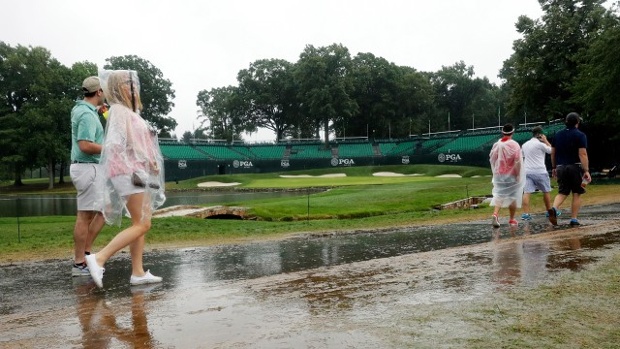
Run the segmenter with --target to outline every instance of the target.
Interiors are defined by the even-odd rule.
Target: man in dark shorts
[[[591,180],[587,150],[587,138],[585,134],[578,129],[581,119],[578,113],[572,112],[567,115],[565,122],[567,127],[556,134],[553,140],[551,153],[552,173],[553,177],[557,178],[559,188],[558,193],[554,200],[553,207],[548,211],[549,215],[549,220],[553,225],[557,225],[557,215],[559,208],[567,197],[572,193],[571,214],[570,226],[580,225],[577,216],[581,206],[581,201],[580,196],[585,193],[585,189],[581,182],[589,183]]]

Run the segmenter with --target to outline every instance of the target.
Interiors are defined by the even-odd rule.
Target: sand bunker
[[[412,174],[406,174],[391,172],[377,172],[373,173],[373,176],[382,177],[393,177],[412,176],[423,176],[423,174],[416,173]]]
[[[225,182],[208,181],[210,182],[203,182],[198,184],[197,186],[200,187],[222,187],[235,186],[240,184],[242,183],[234,182],[223,183]]]
[[[441,175],[435,176],[438,178],[462,178],[462,176],[458,174],[443,174],[445,175]]]
[[[309,175],[305,174],[297,175],[280,175],[281,178],[327,178],[342,177],[346,177],[346,173],[335,173],[331,174],[327,174],[316,176]]]
[[[153,218],[165,217],[178,216],[185,216],[189,214],[195,213],[205,208],[200,206],[180,205],[176,205],[168,207],[162,209],[156,210],[152,215]]]

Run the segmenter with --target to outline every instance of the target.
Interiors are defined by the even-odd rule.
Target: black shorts
[[[558,185],[559,187],[558,192],[563,195],[569,195],[571,192],[575,194],[583,194],[587,191],[581,186],[582,181],[583,173],[580,165],[574,164],[572,165],[562,165],[557,167],[556,172]]]

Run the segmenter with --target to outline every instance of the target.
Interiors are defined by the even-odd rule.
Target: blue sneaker
[[[555,210],[556,214],[556,218],[557,217],[561,216],[562,212],[561,210],[557,209]],[[546,216],[548,219],[549,215],[549,212],[546,212]]]
[[[524,220],[532,220],[532,218],[530,214],[528,213],[524,213],[521,215],[521,219]]]
[[[580,222],[575,218],[573,218],[571,219],[569,224],[572,226],[579,226],[580,224]]]

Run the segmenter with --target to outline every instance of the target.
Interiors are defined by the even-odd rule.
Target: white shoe
[[[499,228],[500,226],[499,220],[498,216],[494,214],[493,216],[492,214],[492,226],[495,228]]]
[[[95,283],[99,288],[103,288],[102,280],[105,270],[103,267],[99,266],[96,260],[95,254],[91,254],[86,256],[85,257],[86,263],[90,272],[90,274],[92,278]]]
[[[163,281],[162,277],[155,276],[150,273],[150,270],[147,270],[144,276],[136,276],[132,275],[130,279],[130,285],[139,285],[144,284],[159,283]]]

